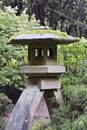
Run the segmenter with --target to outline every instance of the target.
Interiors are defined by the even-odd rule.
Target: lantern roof
[[[32,31],[22,32],[18,33],[11,37],[11,40],[10,38],[9,43],[14,44],[26,45],[35,43],[35,44],[39,43],[43,44],[42,43],[46,44],[44,43],[49,43],[50,45],[50,43],[62,45],[63,44],[68,44],[73,43],[78,41],[78,39],[68,35],[65,33],[60,31],[46,30],[30,30]]]

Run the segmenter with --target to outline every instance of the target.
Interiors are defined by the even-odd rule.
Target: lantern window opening
[[[52,58],[54,54],[53,51],[53,49],[52,48],[48,48],[47,51],[47,56],[48,58]]]
[[[43,49],[41,48],[35,48],[34,52],[34,56],[37,57],[43,57]]]

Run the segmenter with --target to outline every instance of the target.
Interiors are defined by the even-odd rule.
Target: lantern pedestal
[[[60,91],[60,89],[51,89],[47,90],[43,89],[45,90],[41,89],[40,91],[39,86],[35,85],[29,85],[29,87],[28,87],[24,90],[17,103],[15,107],[8,123],[6,127],[6,130],[30,130],[31,123],[32,121],[37,108],[41,100],[41,98],[43,95],[46,102],[48,110],[50,115],[52,115],[52,108],[54,108],[54,107],[51,100],[49,99],[54,98],[60,100],[61,100],[60,102],[62,103],[62,95]]]

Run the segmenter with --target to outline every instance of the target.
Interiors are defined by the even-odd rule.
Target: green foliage
[[[68,86],[63,89],[63,93],[65,97],[66,97],[68,102],[70,106],[70,108],[71,110],[76,109],[81,111],[81,113],[84,113],[87,103],[87,85],[80,85],[76,86],[77,85],[73,86]]]
[[[1,93],[0,94],[0,114],[1,116],[5,116],[7,113],[11,111],[12,107],[13,107],[12,102],[5,94]]]
[[[5,124],[6,123],[4,117],[7,116],[8,113],[12,110],[13,106],[12,102],[5,94],[1,93],[0,94],[0,130],[4,129],[2,130],[4,130]]]
[[[55,128],[57,130],[86,130],[87,126],[87,86],[82,85],[78,86],[68,86],[64,88],[63,88],[64,104],[65,105],[58,106],[60,107],[53,110],[54,113],[52,117],[53,121],[52,120],[53,124],[53,128]]]
[[[40,119],[42,120],[35,119],[35,122],[34,120],[31,126],[31,130],[52,130],[49,119]]]
[[[67,46],[67,45],[62,46],[58,46],[58,53],[59,51],[58,56],[58,63],[65,66],[66,67],[66,71],[68,76],[70,75],[71,76],[81,76],[82,74],[82,70],[84,67],[87,58],[87,50],[86,52],[87,48],[87,40],[83,38],[80,40],[80,41],[74,44],[71,44]]]
[[[78,119],[73,122],[72,126],[72,130],[86,130],[87,128],[87,115],[82,115],[78,117]]]
[[[37,26],[38,26],[38,21],[37,23],[34,17],[34,14],[32,17],[30,21],[28,21],[28,15],[25,14],[25,10],[20,16],[20,17],[15,15],[17,9],[15,8],[16,9],[11,9],[10,5],[9,7],[5,7],[3,12],[2,10],[0,13],[0,31],[1,29],[0,33],[2,36],[2,38],[6,37],[4,38],[9,38],[14,34],[20,31],[23,31],[33,29]]]
[[[60,130],[86,130],[87,128],[87,40],[83,38],[78,42],[78,43],[67,46],[59,46],[58,51],[58,63],[62,64],[60,65],[65,65],[66,69],[66,71],[65,75],[62,75],[61,78],[62,86],[61,90],[63,95],[64,103],[63,105],[59,106],[59,108],[53,110],[54,113],[52,117],[53,121],[53,129]]]
[[[12,9],[9,7],[5,7],[3,12],[1,9],[0,16],[0,64],[0,85],[3,86],[10,86],[23,88],[24,86],[24,76],[21,76],[19,69],[22,65],[27,64],[28,60],[27,59],[27,47],[17,46],[12,46],[8,44],[8,41],[12,35],[13,36],[16,33],[20,31],[24,31],[28,30],[33,29],[37,26],[38,26],[38,22],[35,20],[33,15],[32,18],[29,22],[28,20],[28,16],[23,12],[20,17],[19,17],[15,15],[16,11],[16,9]]]

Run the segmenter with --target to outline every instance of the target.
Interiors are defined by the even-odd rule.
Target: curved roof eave
[[[49,43],[57,44],[61,44],[59,45],[63,44],[67,44],[74,43],[78,41],[79,40],[71,36],[67,35],[67,37],[58,36],[58,35],[51,33],[37,34],[36,34],[32,32],[33,33],[27,34],[26,33],[20,34],[11,39],[10,42],[12,44],[20,44],[21,45],[30,44],[34,43],[32,44],[41,43],[45,43],[43,44],[47,43],[51,44]]]

